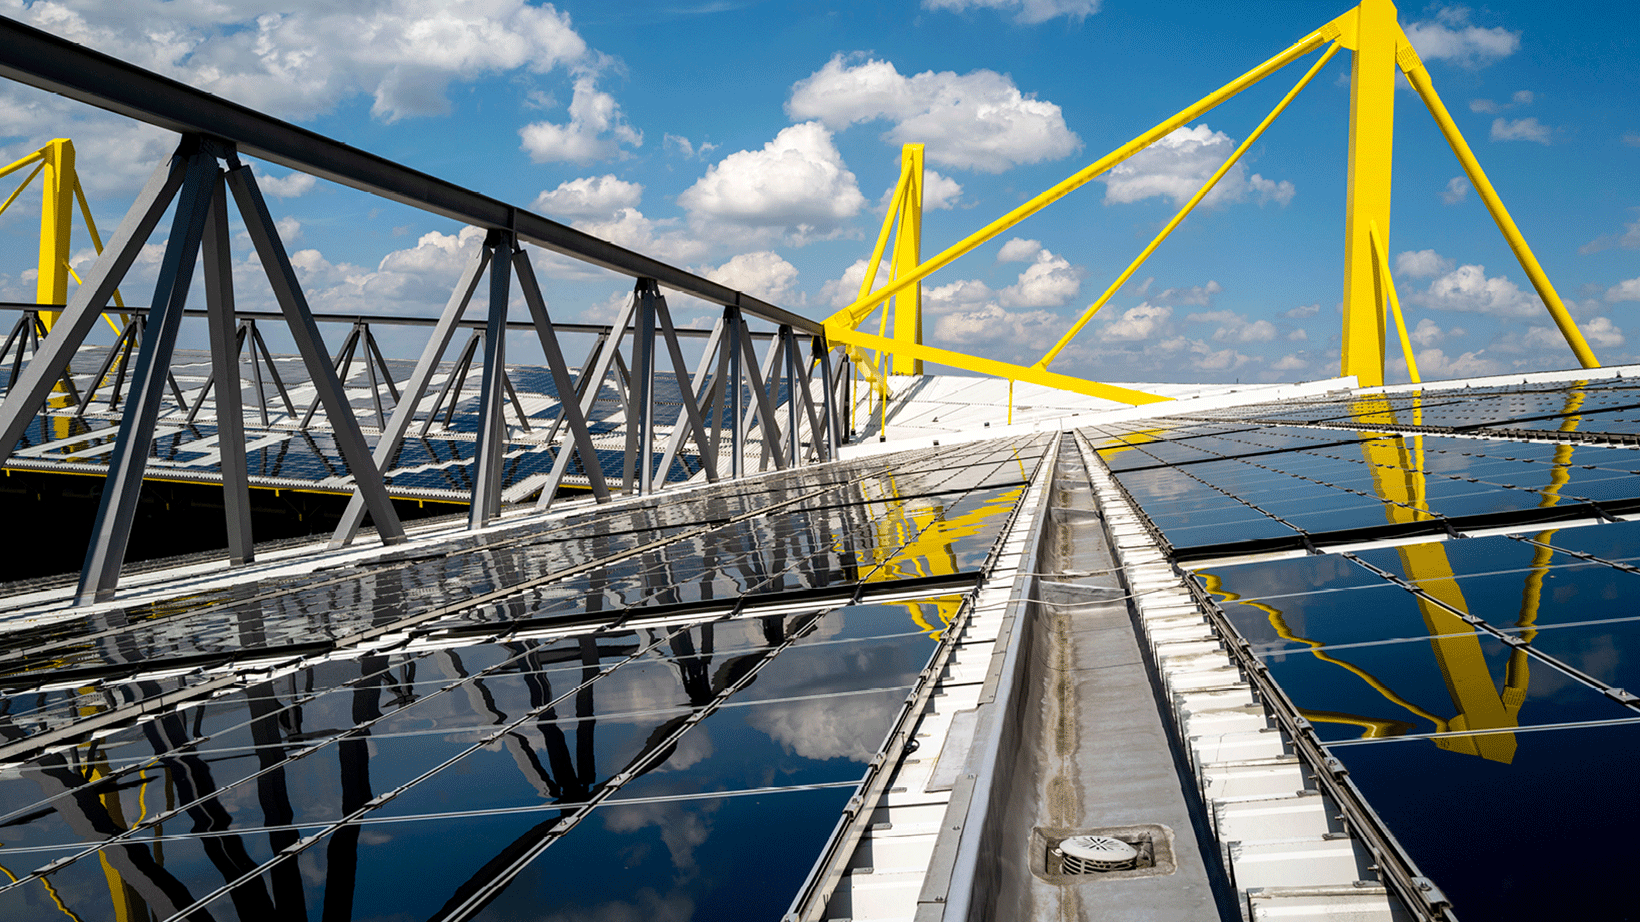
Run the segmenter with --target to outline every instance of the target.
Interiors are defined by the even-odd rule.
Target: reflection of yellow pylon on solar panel
[[[879,364],[867,361],[865,349],[893,355],[892,374],[916,374],[917,363],[928,361],[969,371],[1135,404],[1158,402],[1164,397],[1048,371],[1049,366],[1264,133],[1339,50],[1353,52],[1345,232],[1341,375],[1355,375],[1362,387],[1383,385],[1387,322],[1392,315],[1413,382],[1419,377],[1387,261],[1393,162],[1394,102],[1398,75],[1403,75],[1427,108],[1581,367],[1599,367],[1597,360],[1434,89],[1424,65],[1401,26],[1392,0],[1364,0],[1357,6],[1221,88],[908,271],[904,262],[920,244],[920,199],[921,163],[921,149],[904,154],[902,173],[858,299],[825,320],[828,339],[846,346],[881,398],[889,392]],[[1325,47],[1321,57],[1133,261],[1035,364],[1022,366],[929,346],[921,342],[918,292],[923,279],[1296,60]],[[875,268],[898,216],[900,230],[890,282],[872,292]],[[880,306],[886,312],[876,335],[858,329]],[[889,299],[895,300],[894,336],[885,335]]]
[[[933,505],[910,509],[908,501],[890,501],[881,514],[874,515],[877,532],[875,567],[865,582],[887,582],[908,579],[955,575],[962,569],[952,543],[978,532],[986,521],[1013,508],[1023,494],[1024,486],[1002,494],[971,511],[947,519],[945,505]],[[903,603],[915,624],[936,639],[957,615],[963,596],[956,594],[920,603]]]
[[[1433,724],[1436,733],[1458,734],[1434,739],[1440,748],[1506,763],[1512,762],[1516,747],[1514,732],[1530,686],[1529,654],[1518,646],[1510,651],[1501,685],[1494,679],[1486,659],[1479,630],[1463,617],[1470,612],[1442,542],[1430,542],[1398,546],[1403,577],[1418,590],[1417,600],[1441,674],[1457,713],[1445,720],[1402,697],[1371,673],[1327,652],[1325,643],[1293,633],[1280,609],[1254,601],[1239,602],[1263,612],[1281,639],[1306,645],[1316,658],[1356,675],[1394,705]],[[1366,432],[1361,448],[1389,523],[1409,523],[1428,519],[1426,469],[1419,435],[1411,448],[1402,437]],[[1554,529],[1534,536],[1538,542],[1524,582],[1519,616],[1514,626],[1525,643],[1534,638],[1544,579],[1554,553],[1548,545]],[[1303,714],[1313,722],[1361,726],[1364,739],[1409,733],[1413,726],[1403,720],[1306,709]],[[1540,492],[1542,507],[1555,506],[1569,477],[1574,445],[1564,442],[1554,449],[1549,482]],[[1383,396],[1368,396],[1355,401],[1354,417],[1368,423],[1403,424]],[[1563,407],[1560,432],[1574,431],[1582,418],[1576,414],[1585,398],[1574,386]],[[1240,601],[1237,594],[1225,591],[1218,576],[1203,572],[1207,591],[1226,601]],[[1415,398],[1412,409],[1416,426],[1421,409]]]

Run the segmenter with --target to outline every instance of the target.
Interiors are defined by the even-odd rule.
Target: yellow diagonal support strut
[[[1097,161],[1010,211],[1000,218],[919,265],[915,271],[842,309],[827,320],[828,329],[838,326],[855,327],[879,304],[916,284],[929,275],[1123,162],[1174,130],[1197,118],[1300,57],[1339,36],[1342,22],[1353,14],[1346,15],[1313,32],[1283,51]]]
[[[1416,360],[1395,289],[1387,255],[1387,249],[1378,231],[1375,223],[1369,223],[1369,236],[1374,248],[1377,276],[1388,302],[1398,333],[1411,383],[1421,383],[1421,378],[1416,365]]]
[[[828,341],[864,348],[905,353],[922,360],[964,369],[995,377],[1023,381],[1133,405],[1140,405],[1166,401],[1172,398],[1027,367],[979,357],[921,344],[902,343],[889,338],[845,328],[827,327]]]
[[[1033,367],[1045,369],[1063,349],[1132,276],[1157,248],[1209,193],[1324,66],[1341,47],[1335,42],[1254,131],[1228,158],[1130,265],[1080,317],[1060,339]]]
[[[1599,362],[1501,201],[1431,83],[1428,73],[1408,39],[1401,32],[1398,54],[1399,66],[1434,118],[1447,142],[1459,160],[1469,181],[1485,205],[1573,353],[1584,368],[1601,367]]]

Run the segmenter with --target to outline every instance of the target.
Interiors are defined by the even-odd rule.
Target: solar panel
[[[29,754],[0,779],[0,861],[15,877],[0,884],[0,916],[25,918],[65,905],[83,919],[114,918],[139,903],[161,916],[203,910],[214,917],[269,918],[308,907],[336,918],[433,917],[463,906],[477,918],[506,918],[523,905],[532,913],[662,912],[665,906],[735,906],[737,914],[779,915],[804,877],[988,559],[1046,448],[1042,438],[1009,447],[950,448],[766,476],[757,482],[638,500],[622,511],[584,511],[345,567],[85,615],[4,638],[0,677],[11,688],[0,723],[13,741],[168,694],[185,696],[180,707]],[[761,869],[750,884],[744,869],[754,857]]]

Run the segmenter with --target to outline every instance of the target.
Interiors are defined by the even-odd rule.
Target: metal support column
[[[1374,222],[1387,243],[1390,231],[1395,83],[1397,79],[1396,44],[1400,34],[1396,10],[1390,0],[1362,0],[1357,9],[1357,33],[1352,72],[1348,174],[1345,235],[1345,265],[1341,375],[1356,375],[1361,387],[1382,386],[1386,328],[1384,302],[1374,268],[1370,229]]]
[[[504,232],[492,232],[485,246],[491,249],[489,303],[484,338],[484,359],[480,391],[480,415],[468,526],[470,530],[485,526],[500,513],[502,461],[505,452],[507,426],[504,414],[505,346],[507,313],[510,296],[511,259],[514,246],[512,237]]]
[[[560,399],[560,420],[568,423],[570,432],[559,452],[568,452],[572,441],[587,474],[591,488],[597,501],[604,502],[611,497],[591,439],[585,416],[582,411],[576,385],[570,374],[527,253],[521,246],[514,251],[513,261],[515,273]],[[556,421],[551,432],[556,432],[558,427]]]
[[[743,351],[740,345],[744,335],[744,325],[738,308],[731,306],[725,308],[724,316],[726,327],[724,347],[728,355],[727,391],[725,396],[731,437],[731,477],[738,479],[744,475],[744,415],[742,359]]]
[[[712,435],[708,436],[703,425],[705,417],[720,402],[724,376],[721,371],[715,376],[711,374],[715,359],[720,367],[727,356],[723,351],[725,321],[720,317],[709,336],[691,383],[684,383],[680,377],[680,389],[694,401],[695,421],[686,420],[692,409],[688,402],[675,424],[659,463],[660,470],[668,470],[690,432],[694,431],[702,466],[710,482],[719,479],[717,460],[718,433],[723,429],[721,410],[715,414]],[[665,331],[672,332],[669,310],[664,310],[659,314]],[[681,369],[681,353],[675,351],[673,358]],[[669,342],[676,349],[675,336]],[[690,428],[685,427],[685,421],[690,421]]]
[[[83,605],[107,600],[113,596],[129,538],[159,409],[164,397],[166,378],[206,222],[206,214],[219,171],[214,154],[196,148],[188,157],[170,234],[162,260],[148,320],[135,365],[131,395],[122,420],[77,588],[77,603]]]
[[[823,410],[825,420],[824,453],[821,460],[829,461],[837,458],[837,448],[840,441],[839,423],[840,417],[838,413],[834,390],[835,382],[830,353],[822,336],[816,336],[811,340],[813,357],[817,361],[821,375]]]
[[[693,383],[688,375],[675,328],[664,296],[657,296],[656,301],[656,316],[659,334],[665,342],[683,407],[657,468],[663,487],[677,447],[681,445],[684,433],[692,433],[701,451],[701,463],[709,482],[718,480],[716,461],[706,450],[708,443],[697,393],[701,386],[699,373]],[[711,356],[712,348],[710,339],[703,357],[702,368],[706,368]]]
[[[254,558],[242,401],[232,282],[232,271],[227,212],[228,202],[224,180],[219,172],[213,183],[203,239],[203,270],[213,374],[216,383],[215,414],[219,462],[223,480],[223,495],[230,565],[250,563]]]
[[[632,318],[637,298],[627,300],[616,317],[608,336],[595,362],[589,362],[591,369],[584,369],[576,387],[580,392],[580,408],[583,416],[589,415],[598,398],[603,381],[607,377]],[[543,509],[549,506],[559,484],[567,471],[570,460],[573,456],[572,452],[560,451],[555,458],[554,466],[537,502],[537,509]],[[595,462],[584,460],[583,465],[589,465]]]
[[[790,326],[782,325],[779,329],[779,338],[784,348],[784,361],[783,376],[786,382],[787,400],[786,404],[787,456],[790,463],[795,467],[800,463],[801,453],[801,439],[798,412],[798,351],[795,337]]]
[[[638,491],[642,496],[653,492],[653,434],[652,430],[656,297],[659,291],[653,279],[639,279],[635,290],[638,306],[633,344],[633,359],[629,392],[624,491],[630,493],[634,484],[634,464],[638,466],[637,483]]]

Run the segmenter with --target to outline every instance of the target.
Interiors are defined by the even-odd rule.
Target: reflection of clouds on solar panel
[[[714,755],[716,748],[706,726],[697,726],[690,730],[677,742],[670,755],[656,767],[655,771],[680,771],[690,767]]]
[[[658,828],[676,869],[680,871],[695,871],[694,850],[706,841],[713,830],[705,818],[719,807],[721,801],[708,801],[703,804],[655,803],[603,807],[599,812],[607,828],[613,833],[628,833],[650,826]],[[603,914],[591,918],[607,919]],[[646,914],[645,919],[657,918]]]
[[[1199,485],[1187,475],[1172,468],[1147,471],[1141,488],[1147,498],[1162,500],[1176,499],[1198,489]],[[1130,490],[1140,485],[1130,485]]]
[[[889,689],[883,691],[826,698],[780,701],[758,706],[747,716],[748,723],[767,734],[789,753],[815,760],[843,758],[862,763],[868,761],[881,745],[895,703],[906,696],[902,689]]]
[[[695,908],[693,900],[686,893],[674,892],[663,897],[647,887],[635,892],[633,901],[605,903],[541,917],[546,922],[684,922],[694,917]]]

